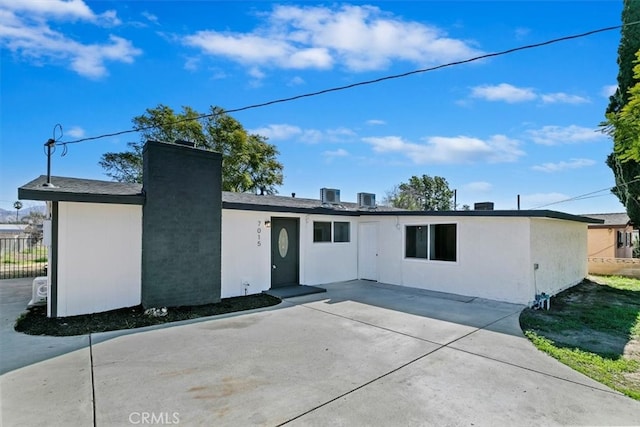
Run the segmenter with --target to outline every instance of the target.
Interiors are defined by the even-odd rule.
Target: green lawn
[[[640,400],[640,280],[613,276],[593,276],[580,284],[552,298],[550,310],[525,309],[521,314],[520,323],[525,334],[535,346],[563,363],[588,376],[635,399]]]

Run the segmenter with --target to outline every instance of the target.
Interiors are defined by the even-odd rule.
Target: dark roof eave
[[[337,210],[319,207],[311,208],[278,206],[243,203],[223,202],[223,209],[272,212],[312,214],[353,216],[421,216],[428,217],[432,216],[451,217],[457,216],[462,217],[498,217],[543,218],[567,220],[591,224],[600,224],[604,222],[603,220],[564,213],[556,211],[546,210],[504,210],[482,211],[387,211],[365,210]]]
[[[96,203],[117,204],[144,205],[145,197],[143,194],[131,195],[96,194],[82,193],[58,192],[18,188],[18,198],[22,200],[54,201],[57,202],[73,202]]]
[[[257,211],[287,213],[315,214],[330,215],[358,216],[363,212],[350,210],[342,210],[319,207],[308,208],[302,207],[292,207],[268,205],[261,205],[246,203],[222,202],[222,208],[225,209],[236,210]]]

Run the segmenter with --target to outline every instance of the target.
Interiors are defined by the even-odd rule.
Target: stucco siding
[[[357,279],[357,219],[352,217],[325,215],[316,215],[277,213],[260,211],[246,211],[231,209],[222,209],[222,298],[248,294],[255,294],[271,288],[271,228],[266,226],[266,221],[271,221],[273,217],[284,218],[297,218],[299,222],[299,284],[312,285]],[[334,222],[350,222],[350,242],[313,242],[313,221]]]
[[[380,246],[378,261],[381,282],[431,290],[527,304],[530,287],[530,279],[527,274],[529,254],[529,226],[526,218],[399,217],[381,220],[379,228],[380,232],[379,241],[384,243]],[[456,261],[435,261],[423,259],[405,258],[406,225],[431,225],[434,224],[457,224],[457,250]]]
[[[586,277],[588,269],[587,256],[587,224],[561,220],[531,218],[531,244],[532,263],[539,266],[535,270],[532,265],[529,270],[533,278],[535,294],[543,292],[553,295],[580,282]]]
[[[301,276],[301,283],[308,285],[315,285],[356,279],[358,260],[357,255],[358,219],[353,217],[320,215],[308,215],[301,218],[301,245],[304,256],[301,260],[304,267],[304,272]],[[313,242],[313,225],[314,221],[329,222],[348,222],[350,226],[350,242]]]
[[[271,263],[270,258],[270,228],[265,227],[265,221],[270,221],[271,213],[264,212],[245,211],[222,209],[222,260],[221,273],[222,277],[221,296],[225,298],[247,294],[259,293],[270,288]]]
[[[591,257],[616,258],[616,231],[613,227],[607,228],[601,227],[603,228],[592,228],[588,230],[588,256]]]
[[[125,307],[139,305],[141,301],[141,285],[142,207],[138,205],[127,205],[59,202],[58,240],[58,267],[57,271],[58,307],[57,316],[61,317],[99,312]]]

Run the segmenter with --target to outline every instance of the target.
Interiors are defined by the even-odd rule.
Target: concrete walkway
[[[521,334],[517,320],[522,306],[359,281],[324,285],[328,293],[292,298],[275,307],[175,326],[135,332],[92,334],[90,346],[17,369],[11,370],[0,377],[2,426],[72,425],[77,426],[121,426],[153,423],[208,426],[289,425],[403,426],[408,425],[639,425],[640,404],[560,364],[534,348]],[[31,351],[40,351],[36,340]]]

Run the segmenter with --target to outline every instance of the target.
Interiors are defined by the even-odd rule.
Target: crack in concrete
[[[438,345],[438,347],[407,362],[377,377],[320,404],[302,413],[277,425],[282,426],[287,424],[315,411],[331,403],[366,387],[408,366],[413,364],[442,349],[446,348],[489,360],[542,375],[548,377],[567,382],[593,390],[617,395],[619,393],[612,390],[608,390],[595,387],[519,365],[480,354],[450,346],[452,344],[489,327],[509,317],[519,313],[521,310],[515,311],[499,318],[473,330],[444,344],[436,342],[420,337],[374,324],[361,320],[323,310],[315,307],[308,306],[304,303],[297,304],[289,301],[285,301],[293,306],[297,306],[333,316],[341,318],[386,331],[433,344]]]

